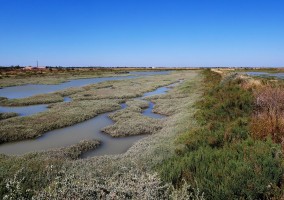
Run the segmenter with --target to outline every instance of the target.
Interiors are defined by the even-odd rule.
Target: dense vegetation
[[[46,187],[60,175],[60,171],[64,163],[66,163],[69,161],[78,159],[81,155],[83,153],[91,149],[95,149],[99,146],[100,142],[96,140],[83,140],[77,144],[67,147],[52,150],[44,152],[32,153],[26,154],[22,156],[7,156],[0,153],[0,199],[30,199],[40,190]]]
[[[9,199],[114,199],[203,199],[203,195],[207,199],[280,199],[282,195],[283,159],[282,155],[284,144],[282,139],[284,135],[284,94],[281,90],[283,84],[275,81],[252,79],[258,87],[252,87],[250,82],[243,77],[235,74],[223,77],[219,74],[206,69],[202,74],[203,80],[198,73],[183,74],[177,73],[173,79],[162,77],[147,78],[143,81],[135,80],[129,80],[103,83],[85,87],[82,91],[71,92],[65,91],[62,96],[71,95],[73,102],[67,103],[58,103],[50,105],[50,109],[57,116],[59,110],[65,117],[60,118],[69,121],[67,116],[72,115],[72,120],[77,119],[70,113],[62,112],[59,108],[68,109],[67,105],[71,107],[77,117],[86,116],[91,106],[94,110],[93,100],[100,109],[106,106],[97,103],[101,101],[110,101],[119,108],[117,98],[128,98],[127,104],[129,109],[115,112],[110,116],[117,122],[121,118],[134,120],[139,119],[141,110],[147,106],[144,101],[132,100],[141,93],[170,83],[175,79],[185,79],[180,85],[166,94],[146,98],[155,103],[155,112],[169,116],[165,119],[165,125],[156,133],[145,138],[132,146],[125,154],[96,157],[88,159],[77,160],[83,152],[96,147],[100,143],[87,141],[70,147],[39,153],[32,153],[21,156],[10,156],[0,155],[0,198]],[[6,119],[0,120],[2,133],[5,127],[9,128],[8,123],[19,118]],[[21,121],[27,128],[31,119],[21,118]],[[158,165],[163,180],[154,172]],[[127,127],[122,127],[135,131],[130,122]],[[148,121],[144,121],[143,124],[147,129]],[[166,182],[173,182],[174,187]],[[80,106],[80,110],[73,110]],[[30,128],[36,129],[37,125]]]
[[[171,184],[164,184],[160,179],[158,175],[153,169],[158,163],[162,163],[165,159],[174,155],[174,139],[194,124],[188,123],[192,119],[195,108],[192,106],[200,96],[200,85],[201,79],[198,72],[192,72],[188,73],[177,73],[170,76],[156,76],[151,78],[147,78],[114,82],[102,83],[91,86],[89,91],[83,91],[82,94],[76,94],[76,97],[81,100],[76,103],[98,101],[100,100],[88,100],[101,93],[103,98],[110,98],[106,94],[116,97],[116,95],[128,95],[129,98],[126,103],[128,107],[128,111],[132,111],[132,119],[139,119],[134,112],[139,113],[148,106],[147,101],[133,100],[137,95],[153,90],[159,86],[168,85],[181,79],[185,79],[179,85],[163,95],[150,96],[146,99],[155,103],[155,112],[169,116],[161,120],[166,124],[161,130],[154,134],[148,136],[136,143],[125,154],[114,155],[96,156],[92,158],[84,159],[77,159],[81,153],[96,146],[97,143],[84,142],[77,145],[66,148],[54,150],[49,150],[42,153],[31,153],[20,156],[10,156],[0,155],[0,199],[110,199],[189,199],[193,194],[189,189],[195,189],[185,184],[182,190],[172,188]],[[118,112],[110,117],[117,120],[123,117],[128,117],[127,112]],[[59,107],[69,107],[61,105],[69,105],[73,102],[68,103],[62,103],[52,104],[50,109],[56,109],[58,112]],[[95,106],[82,104],[82,109],[79,113],[85,113]],[[202,200],[202,195],[194,194]],[[92,90],[97,90],[96,94],[91,93]],[[105,106],[96,104],[95,105],[101,108]],[[189,112],[187,108],[192,108],[192,112]],[[145,128],[149,125],[145,123]],[[75,96],[72,98],[74,103]],[[114,99],[109,101],[118,101]],[[60,109],[58,113],[62,113]]]
[[[189,130],[180,136],[177,142],[179,147],[176,151],[176,155],[163,164],[160,169],[162,177],[165,181],[171,181],[178,188],[184,180],[203,191],[207,199],[264,199],[279,198],[281,195],[281,181],[283,172],[281,146],[268,137],[262,138],[254,137],[250,131],[251,118],[255,108],[254,97],[252,89],[244,89],[242,86],[242,79],[234,76],[224,79],[218,74],[209,70],[205,70],[203,74],[204,76],[204,91],[203,98],[195,105],[199,109],[194,117],[198,121],[198,126]],[[183,148],[179,148],[182,144]]]
[[[255,108],[252,119],[250,127],[251,132],[255,139],[264,139],[270,136],[274,142],[279,143],[284,147],[284,89],[283,91],[284,86],[283,81],[280,80],[272,83],[266,80],[264,80],[263,86],[254,92],[255,100]]]

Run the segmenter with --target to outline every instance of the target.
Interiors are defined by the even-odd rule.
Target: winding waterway
[[[114,123],[108,116],[111,112],[101,114],[89,120],[67,127],[47,132],[43,135],[35,139],[7,143],[0,145],[0,153],[11,155],[21,155],[29,152],[40,151],[69,146],[77,143],[83,140],[97,139],[101,141],[102,145],[97,149],[93,151],[90,151],[84,154],[83,157],[87,157],[101,155],[118,154],[126,152],[135,142],[147,135],[141,135],[124,137],[116,138],[110,136],[106,134],[101,131],[104,127],[108,126]],[[47,105],[35,105],[37,106],[13,107],[9,107],[8,112],[14,112],[10,109],[19,109],[13,111],[20,113],[21,116],[24,116],[38,112],[42,112],[46,109]],[[159,119],[165,117],[163,116],[152,112],[154,105],[152,102],[149,102],[149,107],[142,112],[143,115],[150,117]],[[158,88],[154,91],[145,93],[142,97],[136,99],[141,99],[149,96],[161,94],[165,94],[170,88],[167,86]],[[71,100],[70,98],[65,98],[64,101],[67,102]],[[121,104],[123,110],[127,105]],[[4,109],[1,106],[0,109]]]
[[[39,105],[21,106],[11,106],[13,107],[7,106],[0,106],[0,113],[13,112],[18,114],[18,116],[27,116],[39,113],[40,112],[46,111],[48,109],[48,105],[46,104],[39,104]],[[72,99],[69,97],[64,97],[64,102],[70,102]]]
[[[7,143],[0,145],[0,153],[12,155],[19,155],[35,151],[41,151],[50,149],[55,148],[64,147],[75,144],[83,140],[97,139],[102,141],[102,145],[97,149],[84,154],[84,157],[94,156],[99,155],[118,154],[126,152],[133,144],[133,143],[146,136],[146,135],[131,136],[125,137],[115,138],[110,136],[106,134],[101,131],[106,126],[113,124],[113,122],[108,116],[111,112],[101,114],[89,120],[67,127],[50,131],[39,137],[35,139],[30,140],[26,140],[15,142]],[[149,108],[145,109],[142,114],[154,118],[163,118],[163,116],[152,112],[153,107],[153,103],[149,102],[150,105]],[[170,89],[167,87],[160,87],[154,91],[144,94],[141,98],[153,95],[162,94],[166,93]],[[127,105],[121,104],[123,110]]]
[[[100,78],[96,78],[80,79],[72,80],[59,84],[54,85],[34,84],[30,84],[18,86],[7,87],[0,89],[0,97],[4,97],[12,99],[29,97],[35,95],[47,93],[65,89],[72,87],[80,87],[91,84],[99,83],[107,81],[132,79],[140,77],[156,75],[164,75],[169,73],[169,71],[161,71],[145,72],[130,72],[128,76],[104,77]],[[12,112],[16,113],[20,116],[27,116],[35,114],[41,112],[45,111],[48,109],[46,104],[39,104],[41,105],[23,106],[0,106],[0,113]],[[64,102],[69,102],[72,100],[68,97],[64,97]]]
[[[78,79],[72,80],[58,84],[51,85],[39,84],[29,84],[18,86],[14,86],[2,88],[0,90],[0,97],[6,97],[11,99],[18,98],[23,98],[31,96],[45,93],[56,92],[56,91],[65,89],[73,87],[81,87],[86,85],[104,82],[106,81],[121,80],[131,79],[141,77],[156,75],[164,75],[169,73],[169,71],[154,71],[152,72],[131,72],[130,71],[129,76],[120,76],[106,77],[94,78]]]

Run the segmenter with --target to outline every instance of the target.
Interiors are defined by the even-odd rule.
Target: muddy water
[[[40,151],[72,145],[77,143],[82,140],[94,139],[98,139],[102,141],[102,145],[94,151],[90,151],[82,156],[85,157],[100,155],[117,154],[126,152],[133,144],[135,142],[144,137],[146,135],[130,136],[128,137],[114,138],[106,134],[101,132],[102,128],[103,128],[114,123],[108,116],[111,113],[104,113],[96,117],[78,124],[72,126],[51,131],[36,139],[3,144],[4,145],[0,145],[0,153],[15,155],[19,155],[30,152],[36,151]],[[166,93],[170,89],[167,87],[161,87],[152,92],[146,93],[141,98],[153,95],[162,94]],[[153,103],[150,103],[150,107],[143,112],[144,115],[151,117],[158,118],[162,118],[162,116],[157,114],[152,113]],[[122,104],[122,108],[126,108],[125,104]]]

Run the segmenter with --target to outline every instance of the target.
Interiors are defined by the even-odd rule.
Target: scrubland
[[[277,128],[274,122],[261,133],[259,131],[263,128],[257,127],[263,122],[262,117],[268,110],[271,114],[271,107],[267,106],[269,99],[267,96],[267,90],[262,88],[262,83],[257,80],[236,74],[221,74],[207,70],[203,74],[205,79],[203,85],[204,89],[204,93],[201,99],[195,105],[198,110],[195,115],[197,126],[189,128],[186,132],[180,135],[177,141],[179,148],[176,148],[176,155],[165,162],[160,166],[160,173],[164,181],[169,181],[178,187],[182,184],[184,180],[199,188],[205,194],[205,198],[210,199],[280,199],[283,195],[283,153],[280,142],[274,135]],[[277,105],[281,107],[281,101],[277,100],[271,102],[274,106],[272,110],[278,110]],[[275,94],[282,96],[275,91],[269,89],[269,96],[273,99]],[[272,132],[266,132],[268,128]],[[267,126],[267,124],[263,124],[260,126]],[[273,124],[275,129],[271,129]]]

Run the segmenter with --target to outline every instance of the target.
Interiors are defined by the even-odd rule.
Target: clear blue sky
[[[40,65],[83,66],[216,66],[270,66],[275,67],[284,66],[284,0],[0,0],[0,65],[35,65],[37,59]]]

